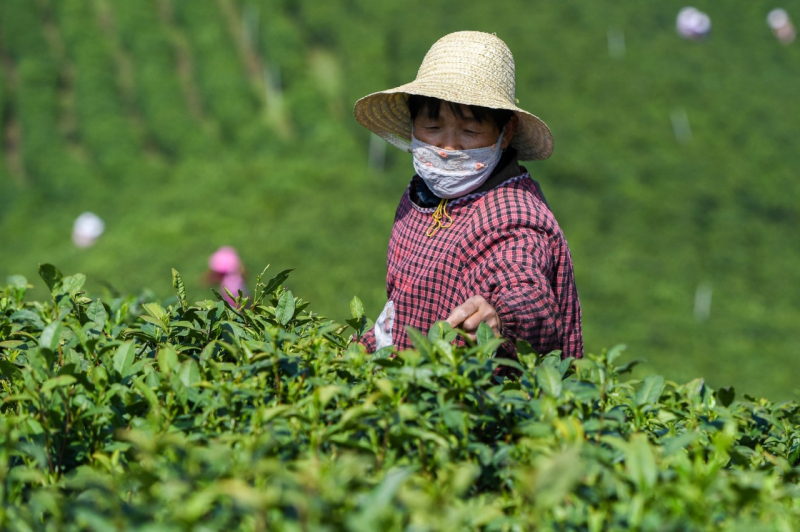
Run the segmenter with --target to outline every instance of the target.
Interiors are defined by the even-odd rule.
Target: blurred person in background
[[[788,14],[784,9],[776,8],[769,12],[767,19],[768,24],[771,28],[772,32],[776,39],[785,44],[789,44],[795,40],[796,36],[796,30]]]
[[[693,7],[685,7],[679,11],[676,21],[676,31],[682,38],[693,40],[703,40],[710,34],[711,28],[711,21],[709,16],[705,13]]]
[[[582,357],[583,349],[580,307],[568,244],[538,184],[518,161],[546,159],[553,150],[552,134],[544,122],[515,104],[515,61],[507,45],[493,34],[467,31],[450,34],[437,41],[425,56],[414,82],[363,97],[355,104],[354,115],[365,128],[413,155],[414,175],[398,206],[388,248],[387,303],[373,328],[360,340],[370,352],[393,344],[398,350],[412,346],[405,327],[427,331],[437,320],[445,320],[474,339],[480,323],[485,322],[495,334],[509,340],[500,349],[500,356],[516,356],[514,341],[525,340],[540,354],[562,349],[562,356]]]
[[[240,290],[244,294],[246,293],[244,276],[245,272],[244,268],[236,250],[230,246],[222,246],[209,257],[209,265],[208,280],[210,284],[217,284],[219,292],[226,301],[235,306],[235,301],[226,293],[225,288],[236,298]]]
[[[73,226],[72,237],[73,243],[80,248],[87,248],[93,246],[104,231],[105,225],[102,219],[92,212],[84,212],[76,218]]]

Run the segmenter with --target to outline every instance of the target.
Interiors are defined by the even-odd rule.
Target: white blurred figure
[[[72,239],[75,245],[80,248],[88,248],[95,244],[96,240],[101,236],[105,229],[105,225],[102,219],[92,212],[85,212],[78,216],[73,225]]]
[[[710,34],[711,28],[711,21],[709,16],[705,13],[693,7],[684,7],[679,13],[676,22],[676,29],[678,34],[685,39],[696,40],[703,40]]]
[[[609,27],[607,34],[607,37],[609,54],[612,59],[619,60],[623,59],[626,51],[625,36],[623,32],[620,28],[613,27]]]
[[[784,9],[776,8],[769,12],[767,19],[768,24],[771,29],[773,34],[778,40],[784,44],[789,44],[795,40],[796,36],[796,29],[791,20],[788,14]]]

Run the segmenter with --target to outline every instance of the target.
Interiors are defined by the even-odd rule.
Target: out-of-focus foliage
[[[653,374],[642,381],[621,379],[636,362],[617,366],[622,348],[579,360],[537,355],[520,343],[520,362],[492,357],[500,342],[486,325],[466,348],[454,348],[457,331],[439,321],[427,335],[410,330],[416,349],[370,355],[348,339],[354,330],[320,318],[283,286],[288,271],[256,284],[252,300],[188,302],[182,277],[172,270],[176,295],[167,306],[140,298],[90,299],[82,289],[85,275],[66,276],[49,264],[39,270],[50,291],[47,301],[23,302],[28,280],[16,275],[0,293],[0,527],[4,530],[409,530],[769,530],[790,532],[800,519],[800,405],[736,396],[732,389],[711,390],[700,378],[680,385]],[[352,300],[350,323],[357,334],[366,323],[360,300]],[[515,372],[513,378],[495,377],[498,368]]]
[[[367,314],[375,317],[384,303],[385,247],[397,202],[412,172],[409,156],[388,147],[383,170],[368,166],[369,135],[352,120],[351,105],[362,95],[410,81],[429,46],[445,33],[468,28],[498,33],[515,52],[519,105],[542,117],[553,130],[556,148],[552,159],[527,165],[543,188],[571,246],[583,308],[586,342],[590,348],[624,341],[658,371],[679,380],[703,373],[713,385],[733,383],[756,393],[788,398],[796,388],[800,293],[800,234],[797,230],[800,109],[796,93],[800,43],[784,46],[775,40],[764,22],[769,6],[743,0],[695,3],[712,18],[712,35],[704,42],[681,41],[673,29],[680,2],[551,1],[455,2],[220,0],[215,1],[5,0],[0,1],[0,119],[5,141],[0,163],[0,275],[33,275],[32,264],[51,260],[125,293],[147,287],[166,295],[168,284],[155,282],[173,265],[185,272],[188,292],[200,295],[206,257],[222,244],[236,245],[249,267],[268,262],[282,269],[301,265],[295,280],[323,312],[336,316],[347,294],[362,293]],[[72,220],[87,209],[105,219],[107,231],[94,248],[78,251],[68,239]],[[783,6],[800,21],[800,7],[795,0]],[[704,310],[708,295],[712,295],[710,316]]]

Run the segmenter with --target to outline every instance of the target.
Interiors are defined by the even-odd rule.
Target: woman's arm
[[[529,342],[537,352],[544,353],[560,348],[565,356],[582,357],[582,342],[580,328],[579,306],[572,270],[572,265],[567,252],[566,263],[561,263],[559,271],[555,271],[554,251],[549,244],[548,236],[531,228],[518,228],[495,232],[477,252],[473,267],[468,270],[463,285],[467,301],[481,295],[489,307],[495,311],[500,323],[500,335],[512,341],[519,339]],[[479,304],[478,310],[491,318],[491,313]],[[468,325],[470,320],[460,320]],[[463,304],[454,310],[462,309]]]

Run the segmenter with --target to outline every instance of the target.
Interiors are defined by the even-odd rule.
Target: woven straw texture
[[[493,35],[481,32],[463,31],[447,35],[435,43],[427,53],[413,82],[388,90],[374,93],[357,100],[354,109],[355,118],[365,127],[400,149],[411,152],[411,120],[407,100],[410,94],[432,97],[463,104],[510,110],[517,115],[519,122],[512,144],[517,150],[521,160],[547,159],[553,151],[553,137],[546,124],[536,116],[515,105],[515,63],[510,50],[502,40]]]

